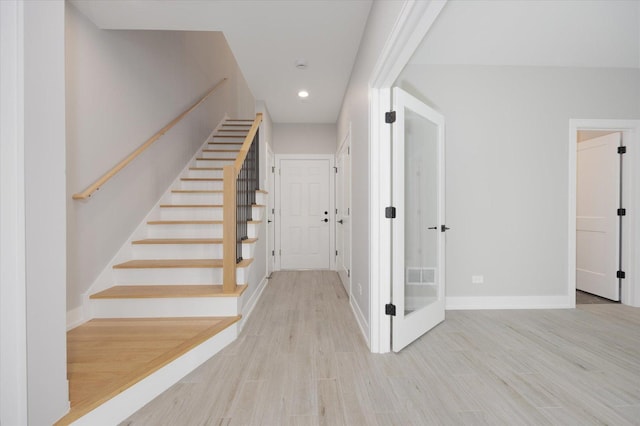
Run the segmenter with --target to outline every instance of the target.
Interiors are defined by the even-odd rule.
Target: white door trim
[[[640,120],[626,120],[570,119],[569,124],[570,130],[568,152],[568,260],[567,305],[575,308],[576,275],[576,213],[577,159],[577,131],[582,130],[621,130],[623,135],[623,145],[627,146],[625,163],[627,167],[623,167],[623,198],[626,210],[624,235],[628,237],[623,239],[623,246],[622,261],[626,276],[622,286],[621,301],[624,304],[640,307],[640,290],[637,275],[640,270],[640,261],[637,254],[640,247],[640,226],[636,225],[640,210],[640,186],[636,183],[640,178]]]
[[[423,2],[406,0],[379,58],[370,78],[369,100],[370,145],[369,149],[370,209],[370,250],[369,254],[370,274],[370,350],[375,353],[385,353],[391,350],[390,340],[391,330],[390,318],[384,314],[384,305],[389,302],[391,291],[391,227],[384,215],[384,208],[391,205],[391,166],[390,162],[391,134],[389,125],[384,122],[384,113],[391,110],[391,94],[390,89],[446,4],[448,0],[434,0],[430,2]]]
[[[281,160],[329,160],[329,166],[332,170],[335,165],[335,155],[329,154],[275,154],[276,173],[275,180],[275,207],[276,211],[275,216],[275,224],[274,235],[279,235],[281,228],[281,213],[280,209],[281,201],[281,195],[279,190],[281,182],[280,179]],[[335,173],[329,173],[330,179],[329,186],[330,212],[335,212]],[[336,270],[335,257],[330,255],[335,252],[335,232],[330,232],[329,252],[330,264],[330,270]],[[276,262],[275,266],[276,270],[281,270],[281,238],[276,238]],[[333,218],[335,215],[328,215]]]
[[[25,248],[26,237],[25,231],[24,120],[23,112],[24,98],[23,60],[24,50],[24,5],[23,1],[9,0],[0,2],[0,91],[2,95],[0,102],[0,231],[2,237],[0,244],[0,366],[0,424],[26,424],[28,415],[27,398],[27,358]]]
[[[271,274],[275,268],[275,256],[272,251],[275,253],[275,245],[273,240],[276,240],[275,235],[276,235],[274,214],[271,213],[271,209],[275,209],[275,171],[275,157],[272,149],[269,143],[266,143],[266,149],[267,153],[266,158],[267,173],[266,186],[268,192],[267,197],[266,210],[264,216],[267,220],[273,220],[273,235],[270,237],[270,225],[267,221],[266,228],[266,254],[267,276],[271,276]]]
[[[349,123],[347,132],[336,153],[335,160],[337,165],[339,157],[343,154],[343,150],[346,148],[348,152],[346,156],[348,163],[349,176],[348,181],[348,205],[350,209],[352,207],[351,162],[350,150],[351,146],[351,123]],[[350,222],[348,225],[348,232],[343,234],[343,247],[344,249],[344,241],[348,240],[348,246],[349,262],[348,269],[350,272],[352,259],[352,227]],[[350,304],[353,305],[352,290],[352,281],[349,273],[347,279],[348,283],[346,285]],[[344,196],[341,192],[345,190],[344,184],[342,188],[336,188],[335,196]],[[337,248],[337,241],[338,223],[334,221],[334,233],[336,236],[336,250]],[[345,175],[343,170],[342,173],[342,181],[343,185],[345,181]],[[339,271],[339,265],[335,264],[335,269]],[[342,257],[344,263],[345,254],[343,252]],[[349,214],[348,220],[351,221],[351,214]]]

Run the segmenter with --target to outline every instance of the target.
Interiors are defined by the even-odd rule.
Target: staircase
[[[253,220],[248,223],[248,238],[242,244],[242,261],[236,265],[237,288],[235,293],[222,293],[222,250],[223,166],[233,164],[252,123],[252,120],[226,120],[204,145],[184,175],[178,178],[167,199],[162,202],[146,223],[146,237],[132,241],[131,253],[132,259],[113,266],[114,287],[90,295],[92,318],[135,317],[222,316],[240,315],[239,299],[246,287],[248,277],[247,270],[252,263],[258,228],[264,209],[263,205],[253,205]]]
[[[196,333],[203,342],[194,342],[191,334],[188,344],[181,343],[175,347],[185,347],[182,352],[171,347],[176,357],[162,356],[163,362],[158,364],[159,357],[154,354],[148,358],[154,361],[144,365],[145,374],[138,379],[143,380],[155,371],[171,367],[186,357],[186,364],[178,367],[178,373],[169,371],[165,385],[153,385],[167,387],[225,346],[237,336],[238,326],[244,303],[243,296],[249,285],[249,269],[252,265],[261,220],[263,216],[266,193],[257,190],[256,203],[252,207],[252,220],[247,221],[247,238],[241,241],[241,260],[235,265],[236,287],[232,292],[223,290],[223,167],[233,164],[254,121],[227,119],[217,128],[172,187],[150,214],[143,226],[142,237],[134,239],[125,251],[130,254],[129,259],[114,264],[112,272],[113,285],[89,295],[88,313],[93,320],[69,332],[69,371],[71,411],[59,424],[66,424],[79,420],[77,424],[102,424],[115,411],[132,411],[131,402],[137,398],[142,405],[155,396],[144,389],[145,395],[137,395],[134,389],[138,380],[131,380],[131,372],[126,372],[130,388],[124,391],[108,384],[98,386],[82,374],[75,374],[73,342],[82,340],[80,328],[85,327],[97,330],[108,321],[111,332],[120,324],[139,327],[141,323],[148,324],[150,319],[169,320],[174,328],[183,323],[191,328],[195,317],[213,321],[214,327],[207,323],[205,328],[225,333],[220,343],[214,342],[215,335],[207,331]],[[91,388],[89,395],[80,395],[81,390]],[[84,411],[74,413],[74,405]],[[101,392],[110,388],[110,396]],[[104,380],[104,372],[96,372]],[[129,329],[129,335],[139,335]],[[78,346],[81,353],[86,350]]]

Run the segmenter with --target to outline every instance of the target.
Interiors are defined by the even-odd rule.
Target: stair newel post
[[[223,293],[233,293],[236,289],[236,260],[237,262],[236,243],[236,210],[237,206],[236,197],[236,186],[237,172],[233,165],[223,167],[223,268]]]

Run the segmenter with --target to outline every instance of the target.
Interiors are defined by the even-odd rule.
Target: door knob
[[[272,223],[272,220],[268,220],[268,223]]]
[[[339,224],[343,224],[343,220],[342,219],[337,221]]]
[[[435,227],[430,227],[427,229],[432,230],[436,230],[437,228],[437,226],[433,226]]]
[[[328,219],[326,218],[324,219],[321,220],[321,221],[326,223],[327,221],[328,223]]]

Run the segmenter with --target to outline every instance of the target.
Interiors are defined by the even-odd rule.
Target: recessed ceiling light
[[[302,90],[298,92],[298,96],[301,98],[306,98],[310,95],[309,94],[306,90]]]
[[[297,69],[303,70],[307,68],[307,61],[304,59],[298,59],[297,61],[296,59],[295,65]]]

